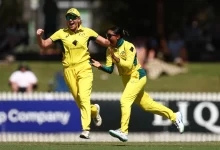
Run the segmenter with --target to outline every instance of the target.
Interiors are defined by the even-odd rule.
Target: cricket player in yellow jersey
[[[116,65],[120,76],[121,76],[124,86],[125,87],[120,101],[121,107],[121,125],[120,129],[116,130],[109,130],[110,135],[117,138],[125,143],[128,139],[128,129],[131,111],[131,106],[134,102],[146,111],[149,111],[155,114],[160,115],[169,119],[176,125],[180,133],[184,133],[184,125],[182,119],[182,114],[179,112],[175,113],[170,109],[161,104],[156,102],[143,90],[147,80],[145,70],[141,68],[141,66],[138,61],[137,58],[136,50],[133,44],[129,42],[124,40],[123,38],[127,33],[127,32],[118,27],[113,27],[108,30],[107,35],[106,35],[112,45],[107,49],[106,56],[106,65],[103,65],[99,62],[93,59],[92,65],[108,73],[112,73],[113,71],[114,65]]]
[[[92,87],[93,76],[92,67],[90,63],[90,55],[88,50],[88,46],[90,39],[101,45],[107,47],[110,45],[110,42],[106,39],[99,35],[93,30],[89,28],[83,27],[81,24],[81,20],[79,11],[75,8],[70,8],[67,12],[65,16],[66,20],[67,28],[64,28],[57,31],[46,40],[42,39],[42,35],[45,31],[42,29],[37,29],[37,37],[38,43],[41,48],[46,48],[51,45],[56,41],[60,42],[63,47],[63,57],[62,62],[64,69],[64,77],[67,84],[74,98],[76,103],[79,108],[81,113],[82,132],[79,137],[82,138],[89,139],[91,115],[96,126],[100,126],[102,122],[102,119],[99,113],[100,109],[99,104],[91,105],[90,99],[91,95]]]

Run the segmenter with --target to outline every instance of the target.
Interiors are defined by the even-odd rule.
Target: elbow
[[[111,70],[105,70],[106,73],[111,74],[112,74],[113,71]]]
[[[41,47],[42,48],[44,49],[48,47],[47,46],[45,42],[46,41],[43,41]]]
[[[111,74],[114,73],[112,72],[114,71],[111,71],[107,73]]]
[[[39,46],[43,49],[45,49],[49,46],[48,45],[47,46],[45,42],[44,42]]]
[[[38,43],[39,47],[43,49],[47,48],[46,47],[43,43]]]
[[[41,46],[42,49],[46,49],[48,47],[44,45]]]
[[[49,46],[47,42],[44,40],[40,41],[38,43],[40,47],[40,48],[45,49]]]
[[[112,74],[112,72],[107,72],[108,74]]]

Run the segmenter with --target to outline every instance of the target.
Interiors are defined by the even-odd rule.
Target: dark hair
[[[25,68],[26,70],[30,70],[29,66],[28,65],[24,63],[20,63],[17,69],[18,70],[22,70],[20,69]]]
[[[122,38],[125,36],[129,36],[129,33],[125,30],[119,27],[115,26],[108,29],[111,30],[115,33],[113,34],[120,35],[121,39]]]

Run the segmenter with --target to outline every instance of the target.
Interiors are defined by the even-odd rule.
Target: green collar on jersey
[[[117,41],[117,45],[118,49],[124,42],[124,39],[122,38],[121,38]]]

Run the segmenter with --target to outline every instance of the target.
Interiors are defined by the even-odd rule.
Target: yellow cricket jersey
[[[80,26],[78,30],[76,32],[72,32],[70,29],[66,28],[61,29],[54,33],[50,38],[51,40],[55,42],[56,41],[60,42],[63,47],[63,61],[62,59],[63,66],[67,67],[78,63],[83,62],[87,60],[89,61],[90,57],[88,49],[89,41],[92,40],[96,40],[96,39],[98,36],[98,34],[94,31],[92,29]]]
[[[116,65],[118,69],[119,75],[129,75],[133,73],[133,72],[141,69],[143,70],[137,59],[137,55],[136,50],[133,44],[129,42],[122,39],[121,38],[119,42],[117,48],[114,48],[114,53],[116,57],[120,58],[120,62],[118,63],[113,60],[110,54],[110,50],[109,52],[110,47],[108,47],[106,54],[106,65],[101,67],[100,69],[106,72],[111,73],[112,73],[114,67],[114,63]]]

